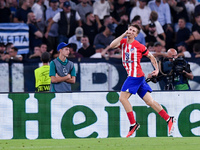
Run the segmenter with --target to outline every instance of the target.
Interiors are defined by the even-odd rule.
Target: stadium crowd
[[[109,46],[112,40],[122,34],[127,28],[129,24],[137,24],[142,28],[136,39],[150,50],[156,58],[158,58],[166,55],[166,51],[170,48],[175,48],[180,56],[188,58],[194,57],[195,58],[200,57],[200,3],[196,0],[128,0],[44,0],[0,0],[0,23],[26,23],[29,27],[29,53],[23,56],[24,58],[31,59],[39,57],[46,51],[51,54],[51,58],[55,58],[58,56],[57,47],[58,43],[62,42],[71,43],[70,53],[70,57],[76,57],[80,58],[84,57],[91,58],[95,58],[110,57],[121,58],[119,49],[111,49]],[[22,61],[22,55],[15,54],[15,56],[9,54],[18,49],[10,49],[15,46],[11,43],[0,43],[0,60],[6,61],[15,57],[21,59],[15,59],[18,61]]]

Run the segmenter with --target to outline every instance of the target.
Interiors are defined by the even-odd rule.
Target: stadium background
[[[0,63],[0,86],[1,84],[0,93],[0,139],[42,139],[51,138],[55,139],[72,138],[90,138],[125,137],[128,131],[129,124],[124,111],[118,99],[120,87],[127,76],[120,59],[73,59],[77,74],[77,82],[73,86],[73,92],[67,93],[35,93],[34,69],[38,68],[41,64],[40,60],[29,60],[18,63],[11,62],[7,63],[3,62]],[[192,91],[160,91],[161,88],[159,84],[149,83],[154,91],[152,95],[167,111],[170,115],[174,115],[177,119],[177,123],[175,127],[174,137],[200,136],[200,128],[199,113],[200,107],[199,103],[200,89],[199,67],[200,63],[199,59],[186,59],[191,65],[191,69],[194,75],[194,80],[190,81]],[[143,101],[137,96],[132,96],[130,99],[137,121],[141,123],[141,128],[132,136],[141,137],[163,137],[167,136],[167,124],[159,117],[155,113],[152,109],[147,107]],[[143,59],[141,65],[146,75],[154,69],[149,61]],[[24,29],[25,35],[23,40],[15,40],[18,41],[23,41],[19,46],[24,42],[28,43],[27,29]],[[13,31],[8,34],[4,38],[2,33],[0,39],[9,40]]]

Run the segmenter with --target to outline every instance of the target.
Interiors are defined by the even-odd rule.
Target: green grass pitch
[[[136,150],[199,150],[200,148],[200,137],[182,137],[178,138],[170,137],[154,137],[156,138],[148,137],[136,137],[134,138],[98,138],[66,139],[48,139],[26,140],[0,140],[0,150],[69,150],[123,150],[127,150],[131,149]]]

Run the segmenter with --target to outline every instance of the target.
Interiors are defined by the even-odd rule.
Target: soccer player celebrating
[[[138,25],[134,24],[129,26],[127,31],[125,32],[120,36],[111,42],[110,46],[111,48],[115,48],[119,47],[122,51],[122,61],[123,65],[127,72],[128,76],[122,87],[119,99],[126,111],[128,118],[130,122],[130,128],[129,132],[126,137],[128,137],[132,135],[140,126],[140,124],[136,122],[136,121],[133,114],[133,110],[131,105],[128,99],[132,94],[136,94],[136,93],[144,100],[146,104],[153,108],[163,119],[165,119],[168,124],[168,130],[169,134],[171,134],[173,130],[174,118],[169,116],[159,103],[158,103],[151,97],[150,92],[152,92],[152,90],[145,80],[144,74],[141,67],[140,62],[143,55],[147,57],[151,60],[151,62],[155,69],[151,74],[153,76],[157,76],[159,71],[157,62],[155,58],[148,50],[145,46],[141,44],[137,41],[135,39],[140,31],[140,27]]]

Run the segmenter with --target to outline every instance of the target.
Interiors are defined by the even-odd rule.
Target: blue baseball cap
[[[70,7],[71,6],[69,1],[65,1],[67,2],[64,2],[63,6],[66,7]]]
[[[58,51],[63,48],[65,47],[69,47],[70,44],[66,44],[65,42],[61,42],[57,47],[57,51]]]

